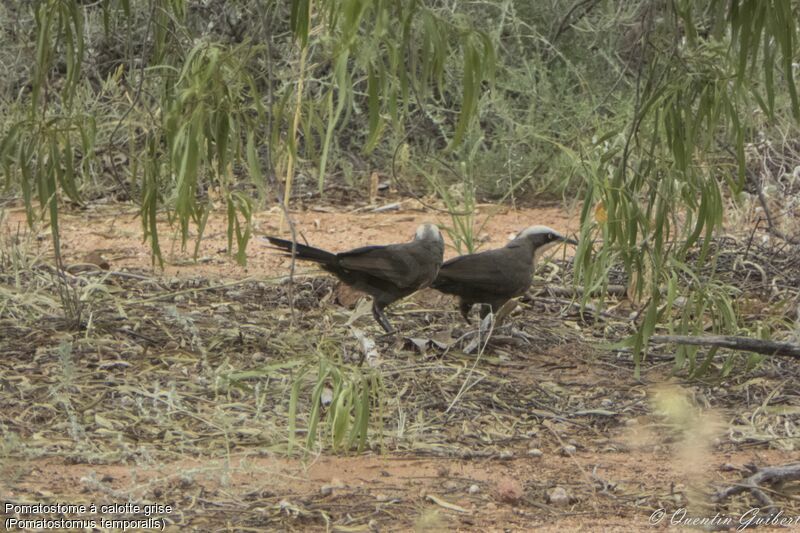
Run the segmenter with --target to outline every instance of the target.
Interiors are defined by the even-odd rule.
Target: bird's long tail
[[[297,243],[296,246],[296,257],[299,259],[313,261],[318,263],[327,264],[334,262],[336,257],[333,253],[317,248]],[[287,255],[291,256],[292,250],[292,241],[269,236],[265,237],[275,248],[285,252]]]

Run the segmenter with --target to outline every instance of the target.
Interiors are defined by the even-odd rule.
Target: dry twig
[[[761,507],[769,509],[774,512],[777,511],[777,507],[773,501],[760,485],[767,483],[773,484],[789,481],[800,480],[800,462],[790,464],[772,467],[757,468],[751,465],[749,467],[752,474],[740,483],[732,485],[721,490],[716,493],[712,499],[716,502],[720,502],[732,496],[745,492],[749,492],[757,500]]]

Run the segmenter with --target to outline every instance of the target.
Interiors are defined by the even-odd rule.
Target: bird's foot
[[[388,335],[393,335],[396,333],[394,329],[385,314],[382,308],[380,308],[376,305],[373,304],[372,310],[373,316],[378,323]]]

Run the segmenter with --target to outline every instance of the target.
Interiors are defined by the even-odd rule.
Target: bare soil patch
[[[142,241],[142,224],[136,208],[126,204],[92,205],[81,211],[66,211],[61,216],[63,254],[68,263],[82,263],[94,250],[102,254],[112,268],[152,269],[149,243]],[[410,208],[382,213],[352,211],[340,212],[329,206],[291,213],[300,238],[315,246],[337,252],[368,244],[386,244],[410,240],[419,224],[429,221],[444,225],[452,225],[446,213],[432,213]],[[248,265],[241,268],[227,253],[226,219],[221,211],[210,216],[198,253],[198,262],[193,260],[195,230],[190,231],[190,241],[183,251],[178,229],[171,229],[165,216],[160,217],[161,245],[166,263],[164,270],[153,271],[167,276],[228,278],[240,278],[245,276],[270,277],[287,275],[287,261],[272,251],[258,239],[252,239],[247,249]],[[476,218],[480,223],[489,215],[487,222],[478,236],[484,249],[504,245],[510,237],[530,225],[546,224],[560,231],[569,232],[578,230],[578,213],[566,213],[559,207],[513,209],[494,205],[482,205],[477,208]],[[254,214],[254,231],[256,235],[263,234],[287,236],[288,226],[281,227],[281,210],[276,208]],[[24,207],[6,209],[5,230],[26,232]],[[50,254],[49,229],[42,227],[37,236],[44,256]],[[459,255],[452,247],[448,246],[446,257]]]

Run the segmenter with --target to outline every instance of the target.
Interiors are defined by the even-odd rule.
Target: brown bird
[[[483,319],[490,311],[496,313],[506,301],[526,293],[532,282],[535,252],[545,246],[559,242],[577,245],[577,241],[568,238],[547,226],[531,226],[523,231],[505,247],[457,257],[446,262],[442,265],[432,287],[444,293],[459,296],[459,310],[469,324],[468,314],[474,304],[482,304],[480,314]]]
[[[444,241],[438,227],[433,224],[425,223],[417,228],[414,239],[410,242],[383,246],[368,246],[341,253],[333,253],[317,248],[296,243],[296,259],[316,262],[325,270],[333,274],[343,282],[373,297],[372,313],[375,319],[387,333],[395,332],[384,313],[384,308],[394,302],[430,285],[435,279],[443,260]],[[288,256],[292,255],[293,241],[267,236],[269,242]]]

